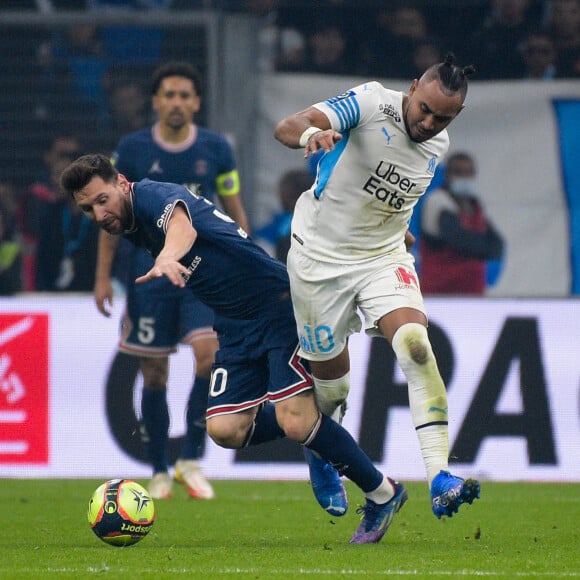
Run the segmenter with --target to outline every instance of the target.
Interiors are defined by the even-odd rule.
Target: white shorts
[[[361,312],[364,319],[366,333],[372,336],[382,336],[378,328],[378,321],[386,314],[402,307],[412,308],[426,313],[412,254],[402,250],[361,263],[339,264],[316,261],[302,253],[298,244],[292,244],[287,260],[294,310],[300,342],[300,355],[309,360],[322,361],[334,358],[342,352],[350,335],[361,330]]]

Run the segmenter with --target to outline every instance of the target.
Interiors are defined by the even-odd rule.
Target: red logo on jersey
[[[396,275],[400,282],[402,284],[406,286],[415,286],[417,289],[418,287],[417,277],[407,270],[399,266],[396,271]]]
[[[49,364],[48,315],[35,313],[0,314],[0,464],[30,463],[41,464],[48,464],[49,420],[49,390],[48,386]]]

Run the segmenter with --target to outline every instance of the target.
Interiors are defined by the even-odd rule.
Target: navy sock
[[[167,455],[170,421],[166,395],[166,390],[152,390],[144,388],[142,394],[141,408],[142,418],[142,426],[145,428],[142,437],[145,447],[147,457],[153,468],[154,473],[163,472],[167,471],[168,459]]]
[[[272,403],[267,403],[258,410],[254,423],[247,436],[244,442],[243,447],[253,446],[262,443],[271,441],[285,437],[285,434],[278,424],[275,413],[275,407]]]
[[[340,425],[328,417],[321,414],[320,424],[309,437],[306,443],[307,447],[319,453],[319,455],[328,461],[342,474],[359,486],[365,493],[375,490],[383,480],[383,475],[376,468],[370,459],[359,446],[351,435]]]
[[[209,378],[196,376],[192,389],[189,396],[186,417],[187,429],[184,444],[182,448],[180,457],[184,459],[198,459],[202,457],[205,449],[206,435],[206,420],[205,415],[207,407],[208,397],[210,382]]]

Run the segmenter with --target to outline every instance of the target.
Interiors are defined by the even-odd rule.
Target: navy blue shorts
[[[215,338],[218,334],[213,330],[214,314],[212,310],[197,300],[190,290],[176,287],[164,277],[142,284],[128,283],[127,303],[122,325],[122,334],[118,349],[128,354],[147,357],[166,356],[176,351],[179,344],[191,344],[201,338]]]
[[[210,418],[219,415],[237,413],[256,406],[266,401],[277,402],[313,388],[313,382],[305,360],[298,357],[298,342],[294,318],[291,311],[285,309],[282,316],[251,321],[228,321],[222,324],[222,319],[216,320],[216,324],[220,345],[213,368],[206,417]]]

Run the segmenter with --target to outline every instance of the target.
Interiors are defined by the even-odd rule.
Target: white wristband
[[[311,126],[304,131],[300,137],[299,142],[299,146],[302,147],[306,147],[307,144],[311,136],[318,132],[322,132],[322,129],[312,126]]]

